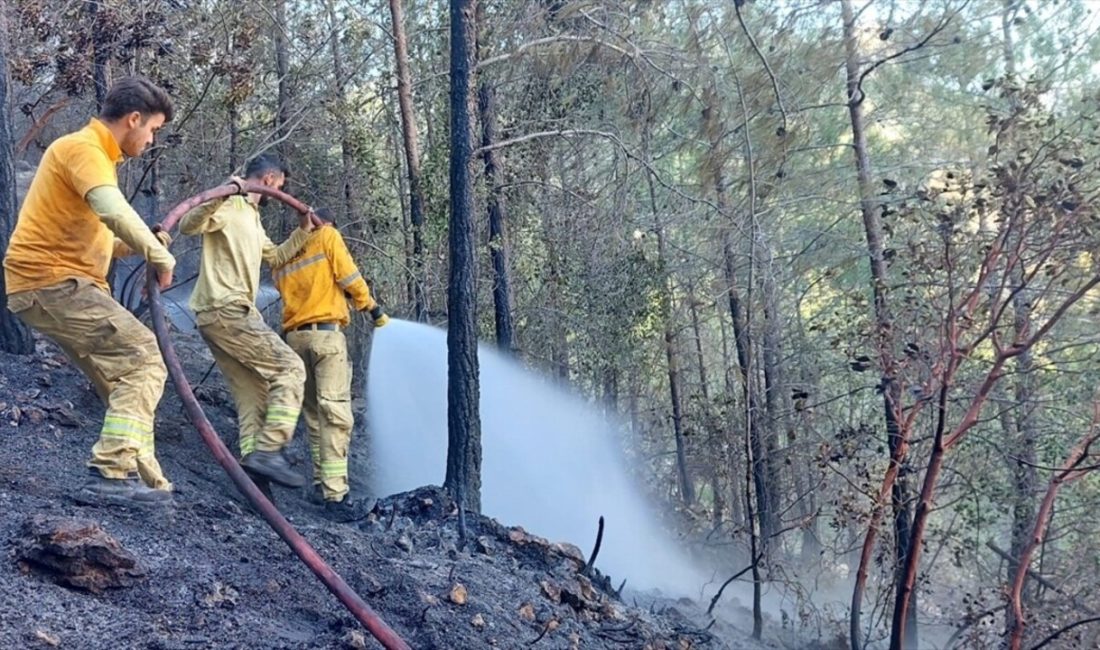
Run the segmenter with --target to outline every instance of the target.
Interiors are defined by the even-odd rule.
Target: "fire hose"
[[[410,646],[329,566],[246,474],[214,429],[200,406],[188,381],[170,340],[168,326],[154,269],[150,265],[147,271],[147,293],[155,334],[170,375],[191,422],[198,430],[203,441],[240,491],[244,494],[272,528],[305,564],[367,630],[388,650],[410,650]],[[187,211],[205,202],[239,193],[235,185],[225,185],[208,190],[182,202],[170,211],[158,228],[169,232]],[[277,199],[303,215],[311,211],[306,205],[284,192],[253,182],[245,182],[241,192],[262,194]],[[316,216],[312,216],[315,225],[321,224]]]

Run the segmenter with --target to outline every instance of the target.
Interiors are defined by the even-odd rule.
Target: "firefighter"
[[[107,93],[100,114],[81,129],[57,139],[46,150],[27,193],[4,258],[4,275],[8,308],[25,323],[53,340],[91,381],[107,410],[88,465],[91,475],[77,497],[86,502],[158,507],[172,503],[171,487],[155,456],[154,415],[168,375],[153,334],[111,296],[107,278],[111,258],[139,254],[156,270],[160,288],[170,287],[175,261],[167,248],[167,235],[155,235],[132,208],[118,187],[116,166],[125,156],[138,157],[173,115],[172,103],[166,92],[146,78],[134,76],[119,80]]]
[[[355,264],[340,233],[331,224],[316,230],[294,259],[273,272],[273,281],[283,297],[283,328],[287,342],[304,362],[307,376],[303,412],[308,432],[314,479],[324,501],[326,516],[337,521],[351,521],[365,516],[372,505],[370,501],[353,502],[349,496],[348,454],[354,422],[350,399],[352,373],[344,330],[350,322],[348,303],[349,298],[356,309],[370,314],[375,327],[383,327],[390,320],[373,298],[370,289]],[[317,214],[328,221],[327,211]]]
[[[181,234],[202,235],[202,258],[199,277],[190,300],[200,332],[232,392],[238,410],[240,463],[258,482],[271,481],[289,487],[303,487],[306,478],[292,469],[281,451],[292,438],[300,414],[306,377],[303,361],[267,326],[255,304],[260,280],[261,261],[275,268],[289,261],[305,243],[313,227],[310,213],[300,214],[300,225],[283,244],[276,246],[265,233],[260,216],[261,194],[239,194],[208,202],[191,209],[180,221]],[[275,156],[261,155],[247,163],[245,178],[279,190],[286,180],[287,168]],[[233,179],[239,191],[244,181]]]

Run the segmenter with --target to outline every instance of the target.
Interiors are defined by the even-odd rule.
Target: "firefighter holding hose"
[[[146,78],[134,76],[119,80],[107,93],[100,114],[80,130],[57,139],[47,148],[23,203],[3,264],[8,308],[27,324],[54,341],[89,379],[108,408],[88,465],[92,474],[77,496],[80,501],[139,506],[163,506],[171,503],[170,485],[154,454],[154,415],[168,374],[152,333],[111,296],[107,278],[111,258],[139,254],[155,269],[161,289],[171,286],[175,260],[167,249],[169,241],[165,234],[154,235],[118,188],[116,165],[126,156],[138,157],[153,140],[156,132],[173,117],[173,106],[166,92]]]
[[[260,482],[271,481],[289,487],[303,487],[306,478],[291,468],[282,451],[292,438],[301,411],[306,374],[302,359],[266,324],[255,304],[260,281],[261,262],[277,268],[291,259],[307,241],[313,228],[312,212],[301,213],[299,226],[282,245],[275,245],[265,233],[258,208],[265,202],[258,193],[234,195],[204,203],[187,212],[180,221],[181,234],[202,235],[202,258],[199,277],[190,300],[200,332],[232,392],[238,411],[241,466]],[[280,190],[285,182],[288,168],[274,156],[259,155],[247,163],[244,180],[232,179],[242,193],[246,180]]]
[[[384,326],[390,320],[372,296],[370,289],[354,262],[341,234],[336,229],[327,211],[319,211],[318,216],[331,223],[314,231],[299,253],[285,265],[274,270],[273,279],[283,298],[283,327],[287,343],[301,358],[305,365],[306,381],[303,413],[308,431],[314,481],[325,503],[325,516],[336,521],[348,522],[366,516],[371,505],[369,501],[354,502],[349,496],[348,454],[354,422],[350,398],[352,373],[344,330],[350,322],[348,299],[356,309],[368,313],[376,327]]]

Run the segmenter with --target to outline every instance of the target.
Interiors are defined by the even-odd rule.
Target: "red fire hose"
[[[376,614],[374,610],[330,567],[261,492],[240,466],[213,428],[196,399],[169,338],[168,328],[154,269],[150,265],[147,275],[148,296],[154,329],[159,346],[176,389],[192,422],[220,465],[224,468],[238,488],[259,511],[272,528],[367,630],[388,650],[410,650],[408,644]],[[171,210],[160,225],[160,229],[170,231],[181,217],[190,209],[205,202],[237,193],[235,185],[225,185],[208,190],[184,201]],[[242,191],[263,194],[278,199],[303,214],[309,211],[308,207],[290,195],[257,183],[246,182]],[[314,215],[314,224],[320,223]]]

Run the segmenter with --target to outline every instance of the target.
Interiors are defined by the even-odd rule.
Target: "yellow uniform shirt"
[[[180,232],[187,235],[203,235],[202,257],[198,281],[191,295],[190,306],[197,313],[237,303],[254,304],[259,287],[261,261],[273,267],[284,264],[299,250],[309,237],[309,233],[298,227],[283,244],[277,246],[268,238],[261,222],[259,208],[246,197],[237,195],[204,203],[185,214],[180,223]]]
[[[116,164],[122,160],[122,152],[113,135],[102,122],[93,118],[86,127],[56,140],[47,148],[24,201],[4,259],[6,290],[8,294],[48,287],[70,278],[88,279],[108,291],[107,276],[111,259],[115,252],[143,251],[158,269],[167,271],[173,268],[174,260],[130,206],[98,215],[87,200],[87,195],[96,188],[110,187],[117,191]]]
[[[340,233],[333,227],[322,227],[314,232],[298,254],[284,266],[274,269],[273,279],[284,300],[283,329],[288,332],[299,326],[312,323],[335,322],[345,326],[350,322],[347,300],[349,296],[357,310],[372,310],[376,305],[368,286],[356,266]]]

